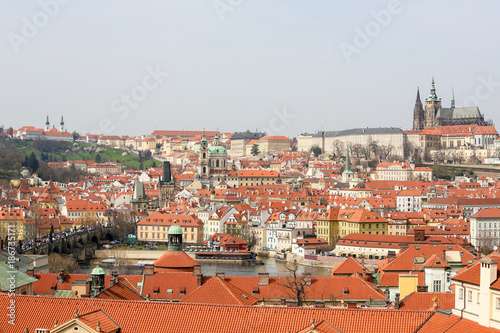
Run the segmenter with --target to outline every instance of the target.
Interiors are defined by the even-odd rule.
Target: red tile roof
[[[452,315],[448,316],[440,313],[435,313],[420,329],[418,332],[421,333],[435,333],[440,332],[453,333],[476,332],[492,333],[496,333],[500,332],[499,330],[482,326],[475,322],[461,317],[456,315]]]
[[[184,303],[200,303],[207,304],[230,305],[252,305],[256,304],[258,300],[250,294],[236,287],[222,278],[218,277],[212,277],[200,287],[184,298],[181,302]]]
[[[455,294],[450,292],[442,292],[438,293],[432,292],[413,292],[405,297],[400,303],[400,310],[427,310],[431,309],[434,305],[434,297],[437,297],[437,309],[446,310],[452,310],[455,306]]]
[[[60,325],[74,318],[75,308],[80,315],[101,309],[120,325],[122,333],[137,332],[154,332],[179,329],[192,332],[207,333],[216,331],[223,333],[278,332],[296,332],[309,326],[313,317],[317,323],[324,319],[343,332],[369,333],[378,332],[396,332],[400,333],[415,332],[433,313],[428,311],[411,311],[374,309],[366,310],[333,308],[329,309],[246,306],[235,306],[192,304],[161,302],[125,301],[69,298],[71,299],[17,295],[13,298],[0,294],[0,308],[7,308],[11,300],[15,299],[16,309],[16,327],[34,332],[38,328],[52,329],[56,318]],[[8,316],[0,316],[0,328],[10,328]],[[38,315],[20,315],[36,313]]]
[[[162,268],[179,268],[177,269],[186,268],[193,268],[194,266],[199,264],[187,254],[183,251],[166,251],[163,255],[154,262],[155,272],[157,268],[161,269]]]

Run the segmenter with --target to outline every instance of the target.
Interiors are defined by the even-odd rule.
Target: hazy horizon
[[[496,63],[500,53],[500,46],[488,36],[500,30],[500,23],[495,16],[499,12],[500,2],[484,0],[481,4],[465,1],[362,1],[339,3],[323,0],[314,2],[274,0],[133,1],[121,0],[79,2],[66,0],[15,1],[0,0],[1,39],[0,44],[1,79],[0,104],[3,116],[0,125],[17,129],[25,124],[43,128],[47,114],[56,126],[63,114],[67,130],[81,133],[130,135],[149,134],[156,129],[177,130],[263,131],[293,137],[305,132],[366,127],[395,127],[411,129],[417,86],[423,103],[429,92],[433,75],[444,107],[450,107],[453,87],[457,106],[477,105],[486,118],[500,123],[500,71]]]

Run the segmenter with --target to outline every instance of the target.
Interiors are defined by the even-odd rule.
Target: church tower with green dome
[[[94,297],[101,293],[105,288],[105,281],[104,283],[105,276],[105,272],[103,268],[102,268],[97,264],[91,273],[91,284],[92,294]]]
[[[182,243],[182,239],[183,235],[182,228],[175,222],[168,230],[168,250],[171,251],[182,251],[183,247]]]

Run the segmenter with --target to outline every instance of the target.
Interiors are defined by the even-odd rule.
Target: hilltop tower
[[[64,132],[66,131],[64,122],[63,117],[61,114],[61,118],[59,130],[60,132]]]
[[[423,106],[421,102],[421,100],[419,92],[419,88],[417,88],[417,95],[415,103],[413,118],[413,130],[423,130],[424,128],[424,124],[425,114]]]
[[[47,115],[45,126],[45,130],[46,132],[50,130],[50,127],[49,116]]]

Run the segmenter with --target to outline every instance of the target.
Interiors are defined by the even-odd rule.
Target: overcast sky
[[[443,106],[449,107],[453,85],[457,105],[478,105],[485,117],[500,125],[500,46],[498,42],[500,1],[441,1],[221,0],[132,1],[124,0],[58,0],[0,0],[0,125],[17,128],[24,125],[43,127],[47,113],[52,123],[58,123],[62,114],[69,131],[131,135],[148,134],[156,129],[219,130],[231,132],[257,129],[292,137],[317,130],[341,130],[350,128],[392,126],[410,130],[417,85],[423,98],[429,94],[431,79],[434,74],[438,96],[442,97]]]

